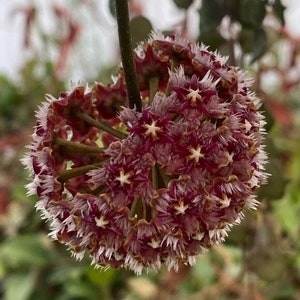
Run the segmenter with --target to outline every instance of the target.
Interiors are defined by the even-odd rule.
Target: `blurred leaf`
[[[214,29],[219,25],[224,16],[228,15],[232,21],[237,21],[243,26],[251,29],[255,29],[260,27],[265,17],[266,13],[266,9],[265,2],[261,0],[203,0],[202,5],[199,11],[200,15],[200,29],[204,31]]]
[[[102,298],[107,299],[113,298],[114,299],[119,299],[124,291],[127,287],[127,283],[128,273],[121,269],[97,269],[92,266],[90,266],[87,270],[86,274],[88,279],[91,283],[99,288],[104,296]]]
[[[262,23],[265,17],[266,13],[266,9],[264,1],[260,0],[241,0],[240,2],[239,11],[239,15],[236,20],[240,22],[242,26],[244,26],[257,29]]]
[[[217,28],[217,27],[220,23],[222,19],[226,14],[226,10],[224,10],[224,1],[226,0],[203,0],[202,3],[200,10],[199,8],[200,20],[200,27],[201,35]]]
[[[35,272],[30,272],[28,273],[19,273],[13,274],[6,278],[5,283],[5,289],[4,300],[25,300],[30,299],[30,295],[32,294],[36,280],[36,276],[37,277]]]
[[[199,11],[200,17],[200,36],[199,41],[209,45],[213,50],[224,48],[226,53],[225,41],[218,30],[218,27],[225,16],[229,16],[231,21],[240,23],[242,26],[242,30],[239,37],[239,41],[243,50],[243,52],[252,54],[252,63],[261,57],[266,52],[268,44],[267,43],[267,35],[262,27],[262,23],[266,14],[266,9],[265,2],[261,0],[227,0],[229,1],[221,0],[203,0],[202,5]]]
[[[268,44],[267,34],[263,28],[257,27],[259,28],[253,28],[249,29],[242,28],[241,32],[239,36],[239,42],[242,48],[244,53],[250,53],[251,55],[251,63],[255,62],[257,60],[263,56],[267,50],[269,45]]]
[[[250,269],[256,273],[259,277],[267,281],[272,282],[279,280],[285,276],[286,268],[286,259],[278,249],[270,251],[269,247],[268,247],[257,249],[257,254],[255,251],[254,255],[255,259],[252,259],[249,263]],[[259,251],[265,249],[267,248],[267,251]]]
[[[96,300],[101,299],[103,295],[100,294],[98,289],[97,289],[88,282],[83,281],[80,281],[76,282],[68,282],[65,286],[67,298],[64,299],[83,299]]]
[[[4,133],[10,133],[14,131],[19,125],[17,120],[18,116],[18,111],[19,107],[22,107],[22,102],[23,98],[17,85],[3,75],[0,75],[0,134]]]
[[[208,255],[202,255],[204,256],[199,256],[199,258],[196,265],[192,268],[192,273],[197,279],[197,280],[201,285],[201,287],[207,286],[213,283],[215,279],[215,275],[214,268],[213,264],[210,262],[209,257]]]
[[[116,8],[115,1],[118,1],[116,0],[109,0],[109,10],[111,14],[115,19],[116,17]]]
[[[274,4],[273,5],[273,9],[275,14],[278,18],[283,26],[285,25],[285,21],[284,12],[286,8],[285,5],[284,7],[281,0],[275,0]]]
[[[70,264],[56,265],[56,266],[52,271],[52,272],[48,278],[49,283],[54,284],[59,284],[64,283],[70,281],[78,281],[79,277],[80,279],[86,271],[87,267],[78,262],[79,263],[72,263],[74,264]]]
[[[214,51],[215,50],[220,50],[221,45],[225,43],[225,39],[223,38],[222,37],[216,29],[212,29],[214,30],[204,31],[202,31],[198,40],[200,43],[204,43],[205,45],[209,46],[210,50]]]
[[[220,34],[218,28],[223,18],[227,14],[224,6],[224,0],[203,0],[201,7],[199,10],[200,24],[199,22],[200,34],[197,42],[203,43],[208,46],[212,50],[216,50],[220,51],[222,45],[225,45],[225,40]]]
[[[279,288],[274,291],[271,292],[269,296],[269,299],[279,300],[294,299],[298,299],[294,297],[298,293],[296,288],[292,288],[294,287],[287,285],[290,283],[282,282],[279,287]]]
[[[299,203],[295,203],[291,201],[290,200],[289,194],[287,194],[284,199],[275,203],[274,206],[276,215],[282,227],[287,233],[287,234],[291,236],[295,239],[299,239],[299,221],[300,207]]]
[[[253,44],[252,49],[251,56],[252,54],[251,63],[252,63],[259,59],[260,58],[264,55],[268,47],[267,35],[266,34],[265,30],[261,28],[258,28],[253,31],[255,38],[255,40]]]
[[[152,26],[149,20],[146,18],[142,16],[136,16],[138,17],[134,17],[130,22],[130,26],[132,37],[132,46],[135,47],[140,42],[147,39],[152,30]]]
[[[270,131],[274,124],[274,122],[275,122],[273,117],[268,108],[263,104],[261,110],[262,111],[264,116],[265,116],[266,126],[265,124],[265,129],[268,133]]]
[[[28,235],[21,235],[15,238],[9,240],[5,240],[0,247],[0,260],[3,260],[3,264],[13,268],[23,266],[44,266],[48,264],[54,259],[54,255],[50,249],[46,247],[45,242],[45,236],[41,234],[32,234]]]
[[[260,199],[273,200],[280,199],[283,197],[288,181],[286,177],[286,174],[282,171],[283,167],[281,160],[281,153],[278,149],[273,140],[270,136],[266,136],[264,144],[266,145],[265,149],[269,156],[269,161],[266,167],[266,172],[270,174],[267,183],[259,188],[258,192],[258,196]]]
[[[241,224],[232,227],[232,228],[226,239],[226,244],[230,246],[233,245],[239,247],[245,247],[245,245],[248,245],[253,243],[253,236],[255,235],[256,227],[256,221],[255,212],[248,210],[249,211],[245,211],[245,216]]]
[[[290,142],[289,146],[287,141],[284,145],[283,143],[286,141],[279,140],[278,143],[280,143],[283,147],[283,151],[287,148],[287,144],[293,152],[288,163],[288,171],[289,177],[291,177],[294,181],[295,187],[292,188],[298,188],[299,190],[300,174],[299,170],[300,168],[300,155],[299,157],[300,149],[300,142],[298,138],[298,141],[288,141]]]
[[[60,292],[59,300],[78,299],[99,299],[99,295],[103,296],[101,289],[96,285],[86,276],[87,270],[89,270],[90,266],[85,264],[84,261],[79,262],[71,261],[71,263],[58,265],[58,263],[49,275],[47,281],[48,284],[56,286],[62,286],[63,291]]]
[[[294,182],[294,184],[289,186],[289,197],[290,201],[294,204],[292,205],[298,206],[298,207],[300,211],[300,198],[299,196],[300,188],[299,184],[295,184]]]
[[[253,46],[255,42],[255,36],[253,31],[249,29],[242,28],[242,29],[239,35],[239,42],[243,50],[243,52],[248,53],[249,53],[253,50]]]
[[[112,269],[105,270],[96,269],[92,267],[90,267],[87,272],[87,275],[91,282],[92,282],[96,285],[101,287],[105,289],[106,286],[106,289],[113,280],[116,275],[116,270]]]
[[[4,76],[0,74],[0,110],[1,114],[5,115],[6,114],[12,110],[14,106],[21,102],[22,98],[22,96],[18,88],[14,83]]]
[[[262,278],[267,281],[274,281],[279,279],[283,279],[287,275],[286,271],[286,257],[284,254],[281,231],[280,230],[280,225],[277,218],[270,212],[266,212],[258,217],[256,225],[257,227],[255,234],[253,247],[250,252],[249,263],[250,269],[254,271],[258,275]],[[272,265],[272,268],[269,266]]]
[[[176,5],[178,7],[184,9],[188,9],[189,7],[193,2],[193,0],[173,0],[173,1]]]

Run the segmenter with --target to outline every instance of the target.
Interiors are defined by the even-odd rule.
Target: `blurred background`
[[[234,227],[225,243],[214,248],[207,254],[199,257],[197,264],[192,268],[183,268],[176,273],[163,270],[157,274],[149,273],[138,277],[125,270],[95,270],[88,259],[78,262],[71,258],[65,247],[49,240],[47,226],[36,212],[34,206],[36,199],[26,197],[25,186],[28,176],[19,161],[26,151],[24,147],[30,140],[36,109],[47,92],[57,97],[61,91],[68,90],[72,84],[98,81],[109,82],[113,73],[120,61],[113,1],[107,0],[47,0],[0,0],[1,9],[0,14],[0,299],[8,300],[45,299],[71,300],[76,299],[172,299],[229,300],[300,299],[300,68],[300,1],[293,0],[130,0],[131,27],[134,45],[146,38],[151,31],[158,29],[167,33],[176,31],[191,40],[201,42],[229,57],[230,63],[243,68],[256,80],[253,89],[262,100],[267,122],[266,148],[270,158],[267,171],[272,175],[268,184],[258,191],[258,197],[261,203],[257,211],[247,213],[242,225]]]

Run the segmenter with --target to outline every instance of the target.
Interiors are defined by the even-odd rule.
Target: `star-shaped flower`
[[[223,197],[220,202],[221,204],[220,208],[225,208],[229,206],[231,202],[231,198],[230,198],[225,194],[224,193]]]
[[[184,201],[181,199],[180,198],[178,205],[175,205],[174,208],[177,212],[175,213],[178,214],[184,214],[186,210],[188,207],[188,205],[184,205]]]
[[[197,100],[201,101],[202,97],[199,93],[199,89],[194,90],[190,88],[189,91],[190,92],[186,95],[187,99],[189,99],[190,100],[192,104],[196,104]]]
[[[121,168],[120,173],[120,174],[117,178],[116,176],[116,180],[120,181],[120,185],[123,186],[125,185],[123,184],[131,184],[131,181],[128,179],[132,176],[131,175],[129,172],[125,173],[123,168],[122,170]]]
[[[251,130],[252,126],[250,122],[246,119],[245,120],[243,128],[246,130],[246,134],[247,133]]]
[[[146,124],[142,127],[146,128],[145,134],[148,136],[148,135],[152,135],[150,136],[154,139],[158,138],[157,137],[157,133],[161,131],[161,128],[157,126],[156,125],[156,121],[152,121],[152,123],[150,124]]]
[[[205,154],[201,153],[201,148],[198,144],[197,148],[191,147],[189,147],[189,150],[191,154],[188,157],[188,159],[193,160],[195,160],[196,163],[198,163],[200,158],[204,157],[204,155]]]
[[[152,237],[151,242],[148,242],[148,245],[155,249],[159,247],[160,246],[160,242],[157,240],[153,238]]]
[[[109,222],[107,219],[106,221],[103,215],[101,215],[100,218],[95,217],[97,218],[95,218],[96,226],[98,227],[105,228],[105,227]]]
[[[224,162],[220,164],[219,163],[219,167],[225,167],[232,163],[233,161],[234,153],[225,152],[225,154],[227,159],[228,160]]]

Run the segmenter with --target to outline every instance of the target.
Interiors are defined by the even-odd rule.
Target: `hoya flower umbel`
[[[254,193],[257,188],[267,180],[264,170],[266,155],[263,149],[264,119],[259,111],[260,101],[250,90],[251,82],[243,72],[227,64],[225,58],[201,45],[194,44],[177,36],[165,37],[158,33],[136,49],[134,58],[140,84],[143,106],[141,111],[129,108],[122,68],[118,71],[114,83],[107,86],[98,83],[91,87],[76,87],[70,92],[62,93],[58,99],[49,96],[37,113],[37,121],[29,151],[23,161],[33,177],[32,183],[28,184],[28,193],[39,197],[36,207],[51,224],[51,236],[67,245],[77,258],[82,258],[85,252],[90,255],[96,266],[125,267],[139,274],[144,270],[159,270],[162,264],[176,270],[181,263],[193,265],[198,254],[223,241],[232,225],[240,223],[245,208],[255,208],[257,204]]]

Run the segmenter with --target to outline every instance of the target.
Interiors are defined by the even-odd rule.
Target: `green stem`
[[[143,213],[144,209],[143,208],[143,203],[141,198],[138,198],[134,199],[134,200],[130,210],[130,217],[136,220],[139,220],[143,218]]]
[[[152,77],[151,79],[150,77],[149,83],[149,87],[150,93],[149,98],[149,102],[150,104],[153,100],[156,93],[158,89],[159,82],[159,78],[157,77]]]
[[[76,153],[100,153],[104,151],[104,148],[102,148],[94,146],[90,146],[83,144],[75,142],[65,140],[56,136],[54,136],[54,140],[53,138],[54,143],[60,146],[61,146],[69,152]]]
[[[106,189],[106,187],[104,186],[100,186],[95,189],[93,190],[88,191],[90,192],[88,193],[95,195],[99,195],[105,191]]]
[[[156,166],[157,174],[156,172],[157,176],[157,182],[158,188],[164,188],[168,186],[168,183],[170,180],[169,176],[165,174],[165,172],[158,166]]]
[[[135,107],[137,111],[141,111],[142,105],[137,76],[133,56],[131,35],[130,33],[128,5],[127,0],[115,0],[116,6],[116,13],[117,19],[119,40],[121,56],[124,72],[127,90],[129,101],[129,107],[133,108]]]
[[[157,171],[158,173],[157,167],[156,165],[152,167],[151,172],[151,176],[153,187],[154,189],[158,189],[158,176]]]
[[[80,111],[76,111],[76,116],[93,126],[102,130],[120,139],[122,139],[126,138],[126,134],[123,133],[107,125],[92,118],[88,115]]]
[[[229,54],[229,59],[228,63],[231,65],[236,66],[238,65],[236,59],[235,42],[235,40],[231,38],[227,40],[227,42],[230,55]]]
[[[84,166],[71,169],[62,171],[59,173],[59,177],[58,180],[62,182],[64,182],[70,179],[84,174],[91,170],[95,169],[101,166],[103,164],[101,163],[95,163],[97,164],[86,165]]]

